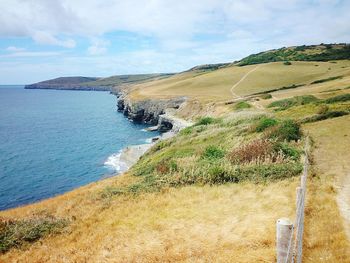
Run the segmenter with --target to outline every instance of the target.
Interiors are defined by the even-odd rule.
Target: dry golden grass
[[[248,72],[257,66],[255,65],[241,67],[233,66],[206,73],[200,73],[193,71],[178,74],[166,79],[153,81],[133,86],[133,90],[129,97],[136,100],[148,98],[165,98],[181,96],[187,96],[202,102],[221,101],[226,101],[233,98],[230,89],[236,83]],[[309,84],[313,81],[339,75],[350,76],[350,61],[339,61],[335,64],[327,62],[293,62],[291,66],[286,66],[281,62],[262,64],[257,70],[253,72],[236,87],[234,91],[238,95],[242,96],[295,84]],[[315,90],[322,90],[322,86],[330,87],[335,83],[341,84],[342,83],[349,85],[349,79],[337,79],[339,80],[312,85]],[[290,90],[281,92],[281,94],[290,92]],[[298,91],[303,89],[299,87]]]
[[[27,251],[13,250],[1,257],[4,262],[55,262],[59,261],[72,262],[222,262],[273,262],[275,258],[274,246],[275,226],[276,219],[281,216],[291,216],[294,208],[286,205],[294,200],[294,190],[296,183],[295,179],[265,186],[249,184],[195,187],[187,187],[176,189],[169,189],[160,193],[146,194],[136,197],[118,197],[112,200],[99,200],[92,198],[93,195],[89,187],[74,191],[79,194],[68,193],[70,204],[64,199],[50,201],[56,203],[48,206],[49,200],[29,207],[30,212],[40,209],[49,209],[55,214],[54,207],[66,216],[76,215],[76,219],[71,226],[70,233],[49,238],[33,245]],[[17,215],[22,212],[27,213],[29,208],[20,208],[1,215]]]
[[[349,164],[350,156],[349,148],[350,142],[350,116],[346,116],[337,118],[314,123],[306,125],[305,126],[315,141],[315,160],[317,171],[325,177],[329,181],[333,182],[333,186],[337,190],[338,196],[337,200],[340,211],[343,217],[343,224],[348,234],[348,238],[350,239],[350,162]]]
[[[0,212],[0,217],[23,218],[43,211],[56,216],[70,219],[71,223],[67,233],[46,238],[23,250],[14,249],[0,257],[0,262],[275,262],[275,221],[281,217],[295,218],[295,189],[299,182],[298,178],[262,185],[258,185],[250,183],[213,186],[196,186],[166,189],[160,192],[144,194],[137,196],[126,195],[102,199],[100,193],[106,186],[127,185],[137,179],[126,174],[97,182],[57,197],[52,198],[36,204]],[[349,161],[350,116],[338,118],[305,125],[305,130],[309,131],[315,141],[314,162],[315,176],[309,176],[307,196],[303,262],[350,262],[350,246],[346,237],[342,219],[337,204],[337,187],[343,174],[349,171]],[[216,110],[218,115],[226,113],[229,106],[216,107],[208,98],[218,101],[227,99],[229,88],[245,72],[249,70],[249,66],[240,68],[239,72],[233,67],[195,76],[199,73],[188,72],[177,76],[176,86],[172,81],[174,77],[149,83],[141,94],[139,89],[135,89],[137,99],[143,96],[169,96],[186,95],[201,98],[207,103],[204,109],[198,101],[198,112]],[[294,91],[301,95],[310,94],[309,87],[314,93],[332,88],[335,83],[348,84],[348,77],[337,81],[303,87],[282,92],[287,97],[294,96]],[[205,84],[213,75],[222,80],[210,90]],[[277,63],[263,65],[264,71],[251,73],[264,76],[268,67],[280,67]],[[339,71],[348,69],[341,68],[344,62],[339,62],[331,67],[339,66]],[[319,79],[319,72],[314,72],[310,80]],[[187,107],[188,114],[199,115]],[[280,80],[273,78],[273,83],[280,85]],[[301,67],[309,67],[307,62],[303,62]],[[323,71],[328,68],[328,63],[324,63]],[[256,85],[265,85],[263,80]],[[289,69],[293,66],[281,66]],[[312,66],[321,70],[321,62],[319,67]],[[189,82],[189,75],[193,80]]]

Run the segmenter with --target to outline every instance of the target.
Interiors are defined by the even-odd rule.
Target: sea
[[[132,123],[116,110],[116,97],[108,92],[94,91],[38,90],[24,89],[24,86],[7,85],[9,86],[0,86],[0,210],[11,208],[31,203],[66,192],[83,185],[120,173],[121,166],[119,160],[121,150],[130,145],[149,143],[151,137],[158,135],[153,132],[145,132],[146,125]]]

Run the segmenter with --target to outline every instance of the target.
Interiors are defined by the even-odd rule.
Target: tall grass
[[[0,218],[0,253],[4,253],[13,248],[19,248],[26,244],[34,242],[48,235],[54,234],[61,233],[62,229],[68,225],[68,221],[64,219],[59,219],[52,217],[36,217],[32,218],[19,220],[3,219]]]

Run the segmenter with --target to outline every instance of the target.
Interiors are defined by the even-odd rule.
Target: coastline
[[[116,89],[110,92],[117,97],[117,105],[118,111],[131,121],[141,123],[155,125],[145,129],[146,132],[158,131],[162,133],[158,136],[152,137],[150,143],[128,146],[122,149],[119,153],[115,154],[116,161],[111,161],[117,169],[115,170],[120,174],[126,172],[155,144],[159,141],[162,140],[168,139],[174,136],[181,130],[194,124],[192,122],[176,117],[176,112],[186,100],[186,98],[169,99],[161,100],[149,100],[134,102],[129,99],[125,90],[120,90]]]

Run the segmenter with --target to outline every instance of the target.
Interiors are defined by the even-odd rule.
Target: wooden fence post
[[[277,263],[286,263],[292,256],[293,246],[292,248],[293,228],[293,223],[287,218],[281,218],[277,220],[276,225],[276,239],[277,259]]]

